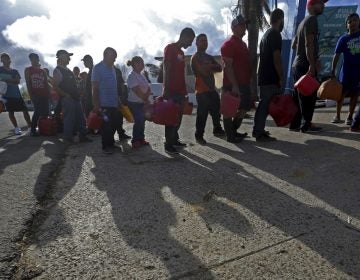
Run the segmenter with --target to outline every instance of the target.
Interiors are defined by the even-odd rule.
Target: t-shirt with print
[[[339,78],[342,83],[347,86],[360,87],[360,73],[359,75],[360,67],[360,31],[353,34],[348,34],[341,36],[337,43],[337,45],[335,49],[335,53],[343,53],[344,58],[342,67],[340,72],[340,76]]]
[[[24,70],[28,72],[30,90],[33,96],[46,97],[50,96],[49,95],[49,90],[47,82],[47,76],[44,70],[38,67],[31,66],[27,68]]]
[[[282,44],[282,40],[280,32],[274,28],[271,28],[266,31],[261,40],[260,45],[260,52],[258,74],[258,86],[273,85],[279,85],[279,77],[275,67],[273,55],[276,50],[281,51]]]
[[[192,56],[191,61],[191,66],[195,76],[195,93],[199,94],[200,93],[208,92],[216,90],[215,85],[215,81],[213,73],[211,72],[207,75],[203,75],[199,73],[198,68],[202,66],[202,65],[211,64],[218,64],[215,60],[213,56],[210,55],[205,52],[197,52]]]
[[[129,102],[144,103],[144,100],[139,97],[133,90],[133,88],[139,86],[142,92],[147,92],[150,86],[144,75],[141,74],[134,71],[132,71],[129,75],[127,79],[127,85],[129,89],[129,93],[128,100]]]
[[[226,41],[224,43],[221,48],[221,53],[222,57],[230,58],[233,60],[232,64],[235,76],[236,82],[237,80],[238,85],[249,85],[251,81],[251,67],[250,54],[247,46],[245,42],[241,39],[233,35]],[[224,71],[223,86],[225,87],[232,86],[230,81],[227,75],[226,71]]]
[[[314,38],[314,58],[316,62],[319,56],[319,51],[318,40],[319,34],[317,16],[313,15],[308,15],[299,25],[295,39],[297,44],[296,51],[296,55],[293,63],[293,67],[300,67],[305,68],[309,67],[309,63],[306,54],[305,40],[306,36],[311,34],[315,35]]]
[[[165,47],[164,54],[164,63],[170,62],[172,66],[171,71],[166,75],[170,75],[169,79],[168,90],[169,94],[186,94],[187,92],[186,88],[185,75],[185,61],[184,52],[178,47],[176,43],[171,43]]]
[[[9,83],[7,83],[7,90],[5,95],[3,96],[6,98],[22,98],[19,87],[17,84]],[[4,81],[8,79],[12,79],[19,78],[20,80],[20,75],[17,70],[13,69],[8,70],[3,67],[0,67],[0,80]]]
[[[94,66],[92,73],[92,77],[91,80],[99,83],[99,99],[101,107],[118,107],[119,103],[118,97],[117,84],[116,72],[113,66],[110,67],[102,61]]]

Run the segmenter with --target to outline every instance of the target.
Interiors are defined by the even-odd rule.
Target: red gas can
[[[161,98],[158,98],[155,103],[150,106],[151,116],[151,121],[152,121],[157,124],[171,126],[177,126],[179,123],[180,118],[181,110],[179,105],[170,100],[166,101]]]
[[[240,97],[233,96],[232,94],[228,92],[224,92],[221,96],[220,112],[223,116],[225,118],[231,118],[235,116],[239,107],[240,103]]]
[[[189,102],[187,101],[189,100],[185,100],[183,107],[183,112],[181,112],[185,115],[192,115],[193,107],[193,103]]]
[[[304,75],[294,84],[295,88],[304,96],[309,96],[318,90],[318,89],[320,85],[318,81],[315,78],[308,74]]]
[[[103,119],[97,112],[91,111],[88,116],[87,121],[87,127],[90,129],[97,130],[101,128],[103,121]]]
[[[272,99],[269,106],[269,114],[271,115],[275,122],[277,126],[285,126],[289,124],[293,119],[297,113],[298,109],[291,95],[277,95],[272,98]]]
[[[57,122],[55,118],[51,116],[46,116],[48,117],[40,117],[38,121],[38,130],[40,135],[47,136],[55,136],[57,133]]]

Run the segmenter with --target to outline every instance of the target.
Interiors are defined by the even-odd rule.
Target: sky
[[[192,27],[197,34],[206,32],[209,42],[209,53],[218,55],[222,42],[230,35],[231,9],[237,1],[233,0],[184,0],[175,2],[167,0],[141,0],[135,1],[103,0],[99,1],[79,0],[0,0],[0,52],[7,52],[12,56],[13,68],[19,69],[21,74],[24,67],[29,64],[27,55],[33,51],[39,53],[43,65],[52,69],[56,66],[55,52],[59,49],[64,49],[74,53],[69,67],[79,66],[83,70],[81,59],[86,53],[92,55],[96,64],[102,59],[102,53],[105,48],[110,46],[116,49],[118,53],[117,63],[123,64],[134,55],[139,55],[143,57],[146,63],[154,63],[154,56],[162,56],[164,47],[169,43],[177,40],[180,32],[185,27]],[[279,7],[284,9],[286,16],[287,31],[284,35],[291,38],[291,28],[296,9],[296,0],[280,1]],[[345,4],[358,4],[359,0],[331,0],[327,3],[334,2],[338,5]],[[194,45],[185,52],[189,54],[194,53],[195,49]]]

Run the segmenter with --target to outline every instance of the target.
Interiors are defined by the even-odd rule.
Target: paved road
[[[41,211],[33,219],[21,243],[22,258],[17,259],[15,279],[31,278],[42,279],[360,279],[360,199],[358,181],[359,134],[350,133],[344,124],[334,125],[329,123],[334,113],[333,109],[326,108],[317,110],[314,121],[324,126],[324,132],[315,135],[290,132],[286,129],[274,127],[273,121],[268,121],[270,132],[280,140],[274,143],[260,144],[249,138],[236,146],[211,135],[210,120],[207,129],[208,146],[200,146],[193,141],[195,116],[185,116],[180,134],[188,145],[179,156],[169,157],[163,150],[163,127],[147,123],[146,134],[152,146],[133,151],[127,143],[120,143],[122,150],[108,157],[101,153],[99,137],[92,144],[74,145],[66,149],[63,164],[59,164],[62,153],[57,150],[60,145],[55,139],[33,140],[24,137],[12,147],[31,147],[17,162],[5,164],[7,175],[0,178],[13,178],[11,174],[21,174],[7,191],[13,195],[12,188],[25,188],[30,177],[28,196],[33,198],[41,197]],[[57,170],[43,186],[40,174],[48,174],[49,164]],[[251,132],[252,120],[244,120],[243,130]],[[18,165],[32,169],[33,173],[20,172]],[[7,205],[14,205],[22,197],[18,196]]]
[[[0,116],[0,219],[0,279],[8,279],[16,269],[16,265],[21,253],[23,235],[27,231],[33,220],[34,215],[42,208],[40,201],[42,201],[50,185],[53,174],[61,163],[64,155],[65,146],[56,138],[33,138],[27,135],[25,122],[21,114],[16,114],[19,125],[24,128],[24,134],[20,136],[14,136],[13,129],[8,118],[7,113],[1,113]]]

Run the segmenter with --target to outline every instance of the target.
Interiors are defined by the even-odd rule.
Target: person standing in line
[[[322,14],[327,0],[307,0],[307,8],[309,15],[304,18],[298,27],[297,33],[292,46],[296,54],[292,67],[293,67],[293,72],[294,82],[298,81],[303,75],[308,74],[316,78],[320,67],[318,38],[319,34],[318,23],[317,17]],[[317,96],[317,91],[315,91],[309,96],[304,96],[295,89],[294,100],[297,105],[300,109],[290,124],[289,130],[294,131],[300,131],[304,133],[309,132],[318,132],[323,130],[319,127],[314,126],[312,122]]]
[[[80,94],[77,86],[75,74],[67,67],[70,61],[70,56],[74,55],[65,50],[58,50],[56,54],[57,60],[57,66],[54,70],[53,75],[53,84],[54,88],[62,98],[61,98],[63,113],[63,120],[64,140],[69,143],[74,143],[74,133],[79,133],[79,142],[92,142],[92,140],[86,136],[87,133],[85,120],[80,100]]]
[[[187,94],[185,78],[185,57],[182,48],[186,49],[191,46],[195,36],[195,32],[190,28],[185,28],[181,31],[179,39],[177,42],[168,44],[164,50],[164,69],[163,73],[164,77],[163,92],[163,98],[166,99],[171,100],[176,103],[182,108]],[[181,113],[179,123],[177,126],[165,126],[165,136],[166,140],[164,145],[165,151],[170,154],[177,154],[178,152],[175,147],[186,147],[186,144],[179,141],[179,136],[178,131],[180,127],[182,118],[182,114]]]
[[[220,121],[220,102],[219,93],[216,91],[214,73],[223,71],[221,65],[217,63],[213,56],[206,53],[208,42],[206,34],[199,34],[196,39],[197,52],[191,57],[191,66],[195,76],[195,89],[197,104],[197,110],[195,140],[202,145],[206,145],[206,141],[203,137],[208,115],[210,113],[213,123],[213,134],[216,136],[224,136],[225,132],[221,126]]]
[[[39,134],[36,130],[38,122],[39,117],[47,117],[49,114],[49,107],[50,89],[48,84],[47,73],[40,67],[39,58],[38,54],[34,53],[30,53],[29,58],[31,63],[30,67],[25,68],[24,74],[28,92],[32,102],[34,106],[34,112],[32,117],[32,121],[30,136],[39,136]]]
[[[281,57],[282,39],[281,35],[284,25],[284,12],[280,9],[276,9],[270,13],[270,22],[271,26],[264,34],[260,43],[260,53],[258,69],[258,83],[260,90],[259,103],[257,107],[254,119],[253,133],[252,134],[256,139],[256,141],[264,142],[277,140],[275,138],[270,136],[265,130],[266,119],[268,115],[269,107],[272,97],[280,93],[284,86],[282,60]]]
[[[127,84],[130,90],[129,92],[128,103],[130,109],[134,117],[132,144],[132,148],[138,148],[145,145],[149,145],[149,142],[146,141],[144,133],[145,127],[145,122],[144,105],[149,103],[149,98],[152,93],[148,82],[146,78],[142,73],[144,66],[144,62],[142,58],[137,55],[127,62],[127,65],[133,68],[127,79]]]
[[[246,33],[247,25],[250,23],[241,15],[239,15],[232,21],[231,26],[233,34],[229,39],[225,41],[221,47],[221,53],[224,64],[223,92],[231,92],[233,95],[240,96],[241,101],[239,111],[235,118],[224,118],[223,122],[228,142],[233,143],[240,143],[247,134],[248,133],[239,133],[236,131],[240,128],[243,119],[247,111],[249,111],[252,107],[250,82],[251,84],[251,68],[250,53],[246,44],[242,39]]]
[[[352,126],[354,113],[360,91],[360,76],[359,72],[360,66],[360,21],[358,13],[353,13],[348,16],[346,20],[346,26],[348,33],[340,37],[336,46],[332,64],[332,74],[335,78],[335,70],[341,54],[343,54],[343,64],[341,68],[339,79],[343,86],[343,94],[341,100],[337,101],[336,116],[333,118],[332,123],[341,123],[340,114],[344,99],[348,95],[350,98],[349,112],[345,123],[356,129],[356,124]]]
[[[3,66],[0,67],[0,81],[7,82],[7,91],[3,96],[6,101],[5,105],[8,112],[9,118],[14,127],[14,131],[15,135],[21,135],[22,131],[17,122],[14,112],[22,112],[25,120],[29,128],[31,127],[31,122],[29,113],[27,108],[21,95],[19,87],[21,77],[17,70],[10,67],[11,63],[11,57],[6,53],[2,53],[0,57]]]
[[[86,78],[85,87],[84,104],[84,109],[86,117],[87,117],[92,110],[93,109],[92,98],[92,87],[91,78],[94,64],[93,62],[93,58],[89,55],[87,54],[82,58],[85,68],[88,68],[88,74]]]
[[[102,149],[104,154],[112,154],[114,151],[115,145],[114,135],[120,121],[120,115],[118,110],[119,102],[116,72],[114,67],[114,63],[117,57],[117,53],[115,49],[108,47],[103,51],[103,60],[94,66],[92,74],[92,92],[94,111],[102,113],[104,121],[101,129],[102,141]]]
[[[127,97],[128,99],[127,87],[122,76],[122,72],[121,71],[118,67],[114,66],[116,72],[117,82],[118,95],[120,100],[120,104],[127,105]],[[120,118],[119,121],[118,126],[116,130],[118,134],[119,140],[120,141],[131,139],[132,138],[128,135],[127,135],[125,130],[123,127],[123,122],[124,118],[121,112],[119,111]]]

